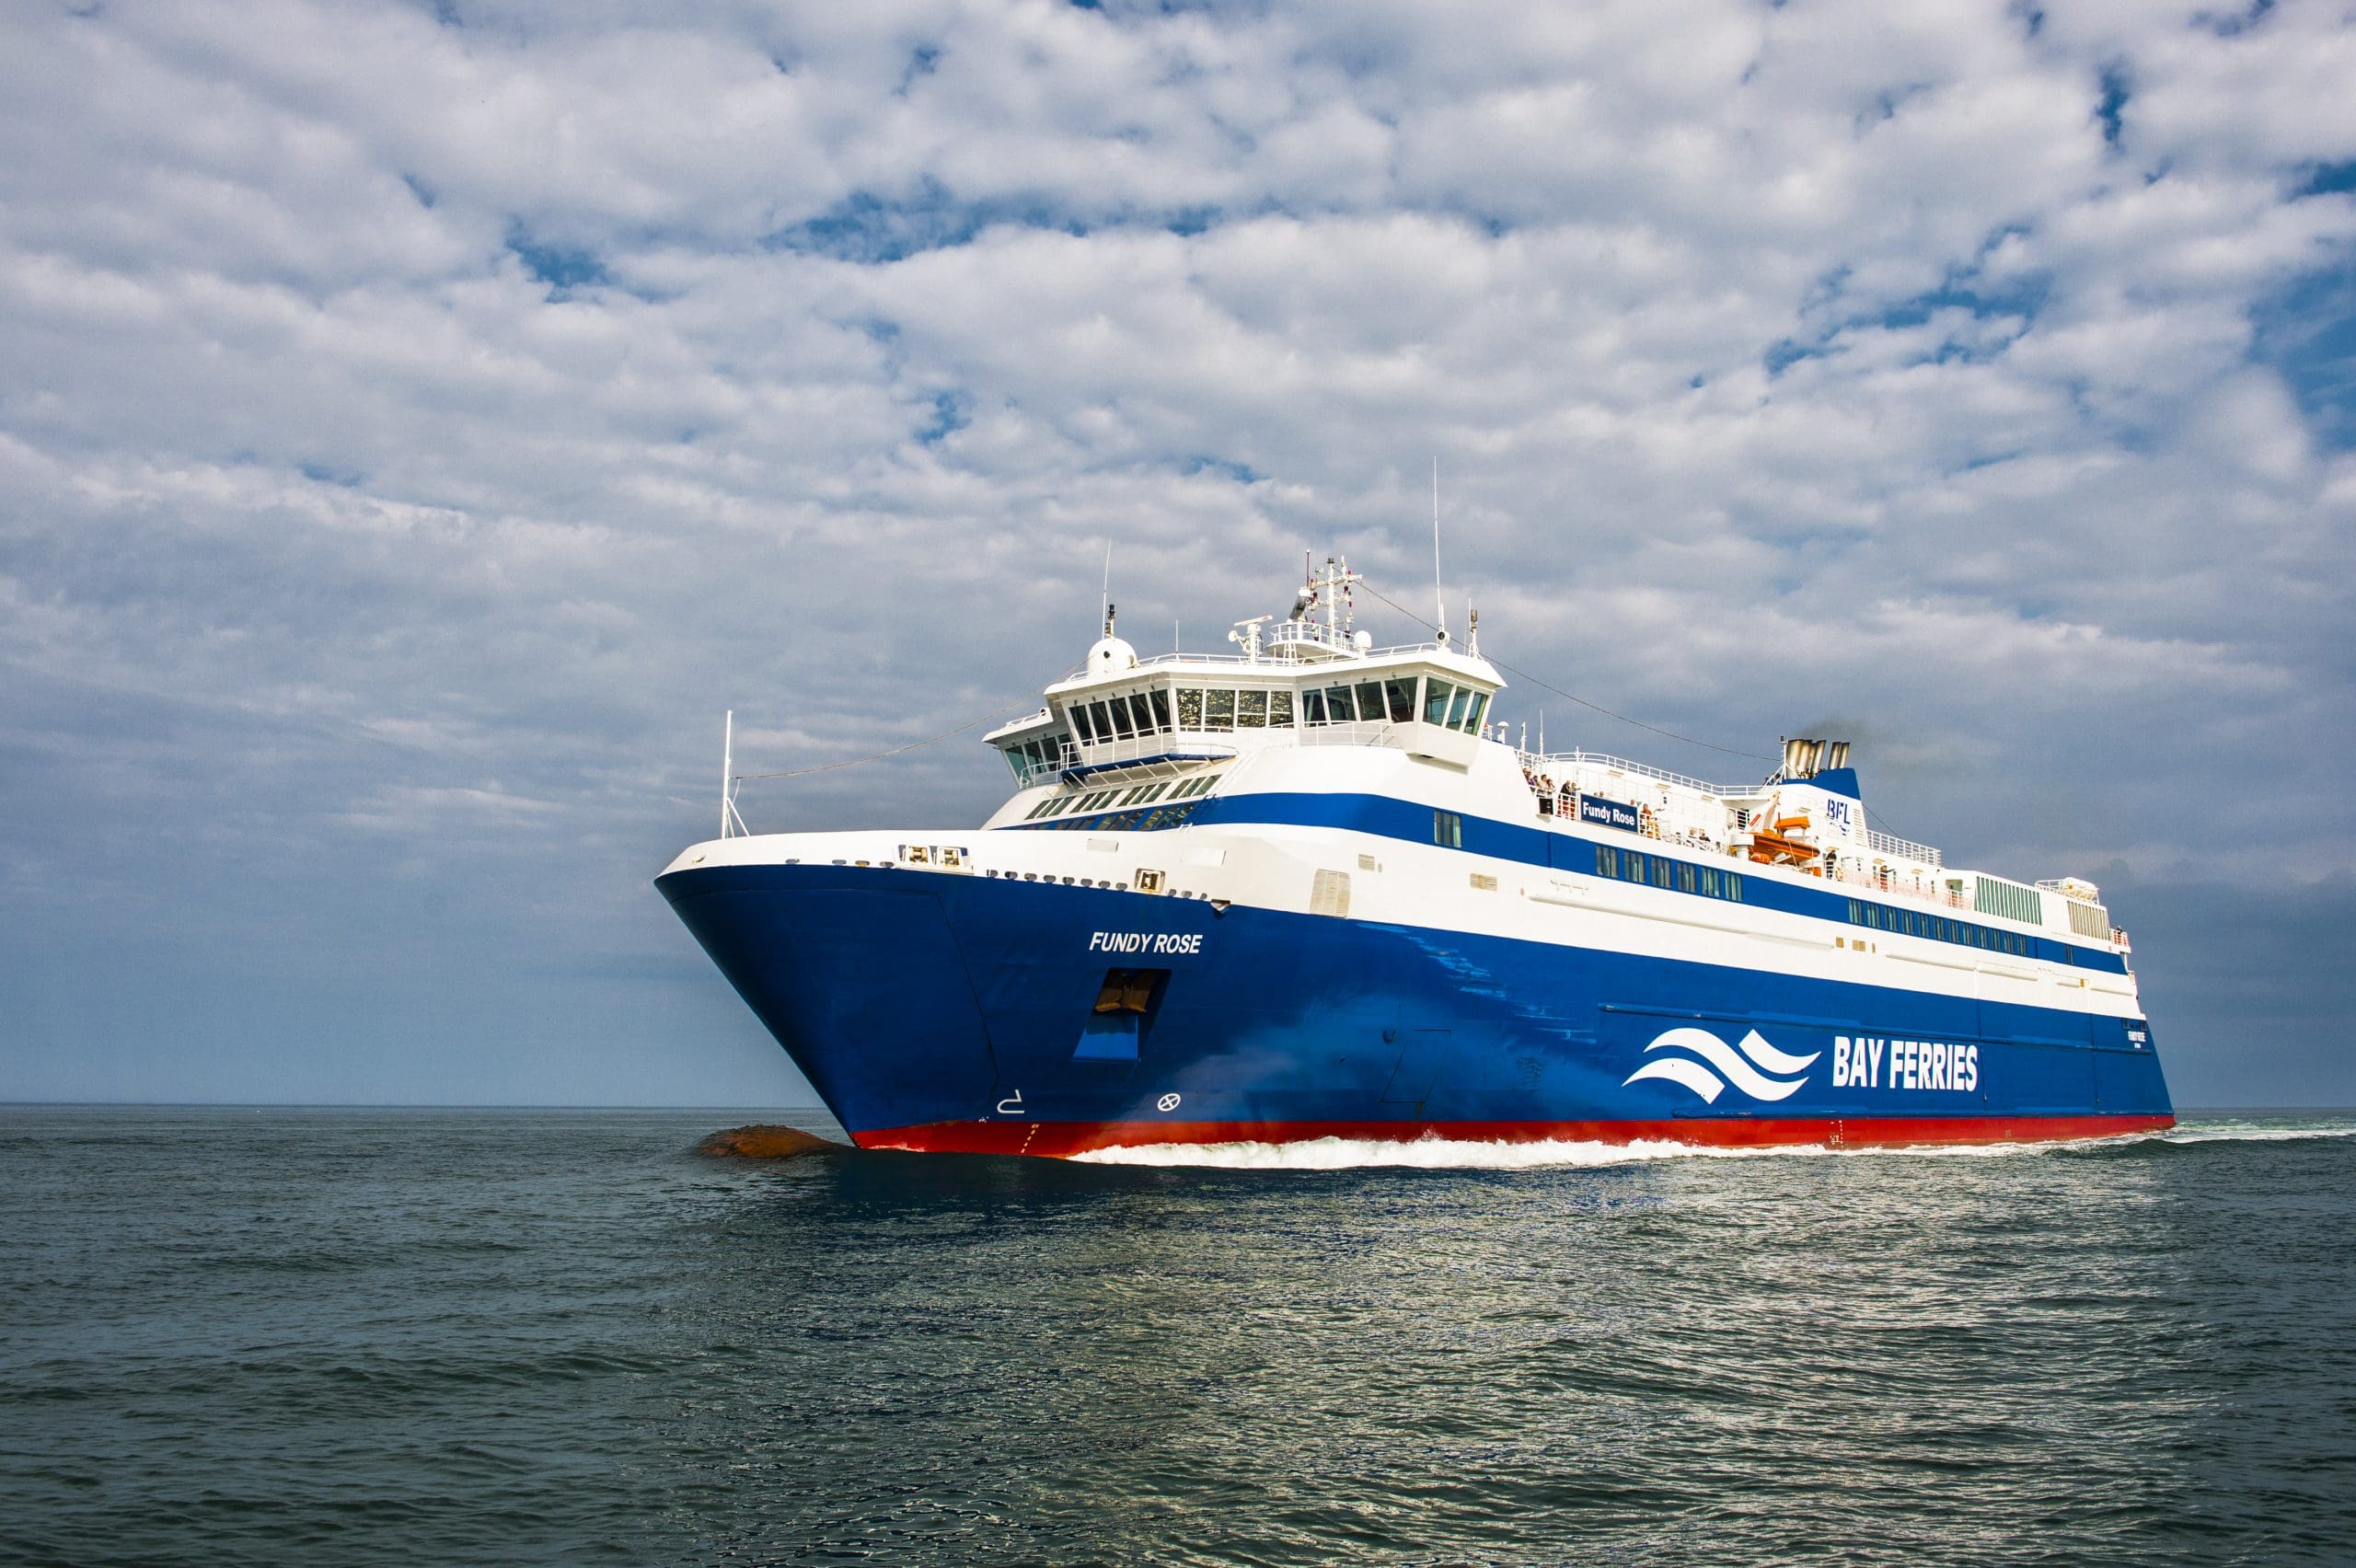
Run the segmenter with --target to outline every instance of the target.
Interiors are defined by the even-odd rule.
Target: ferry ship
[[[1302,586],[1288,615],[1238,622],[1227,654],[1138,656],[1106,610],[1102,637],[1034,712],[986,735],[1011,770],[1015,791],[980,827],[748,835],[724,782],[720,836],[681,852],[655,885],[861,1147],[1065,1156],[1124,1146],[1353,1138],[1860,1146],[2062,1139],[2164,1130],[2175,1120],[2123,932],[2082,879],[2027,882],[1946,866],[1939,850],[1872,827],[1845,742],[1792,739],[1762,783],[1715,784],[1605,754],[1531,750],[1490,711],[1506,682],[1471,635],[1382,648],[1352,624],[1359,576],[1332,559]]]

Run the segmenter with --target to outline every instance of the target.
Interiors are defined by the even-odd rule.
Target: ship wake
[[[1245,1141],[1207,1144],[1149,1144],[1097,1149],[1070,1157],[1081,1162],[1114,1165],[1309,1171],[1391,1167],[1449,1170],[1511,1170],[1616,1166],[1672,1160],[1812,1158],[1992,1159],[2155,1145],[2185,1146],[2223,1142],[2282,1142],[2356,1136],[2356,1120],[2318,1118],[2291,1124],[2223,1120],[2182,1125],[2165,1132],[2102,1138],[2006,1143],[1873,1146],[1787,1145],[1750,1147],[1708,1147],[1659,1139],[1620,1143],[1565,1140],[1513,1142],[1440,1139],[1388,1140],[1329,1137],[1282,1143]]]
[[[1508,1142],[1442,1139],[1385,1140],[1329,1137],[1278,1143],[1244,1141],[1209,1144],[1153,1144],[1102,1148],[1072,1156],[1076,1160],[1103,1164],[1265,1170],[1325,1170],[1377,1167],[1514,1170],[1555,1167],[1596,1167],[1691,1158],[1738,1158],[1822,1154],[1833,1151],[1808,1146],[1759,1148],[1706,1147],[1664,1140],[1619,1143],[1560,1140]]]

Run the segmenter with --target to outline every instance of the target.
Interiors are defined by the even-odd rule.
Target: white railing
[[[1255,657],[1242,653],[1211,653],[1173,651],[1138,655],[1136,669],[1195,665],[1263,667],[1276,665],[1299,668],[1302,661],[1278,656],[1270,650]],[[1450,643],[1444,651],[1437,640],[1371,648],[1362,654],[1354,647],[1323,641],[1324,628],[1316,626],[1320,644],[1348,654],[1351,658],[1378,659],[1392,656],[1445,651],[1461,654],[1465,651]],[[1091,674],[1084,663],[1068,670],[1057,684],[1085,678]],[[1308,625],[1314,623],[1284,623]]]
[[[1595,766],[1654,779],[1721,800],[1750,800],[1772,793],[1773,785],[1721,785],[1610,755],[1576,750],[1570,753],[1542,754],[1518,748],[1518,756],[1525,773],[1552,776],[1576,767]],[[1944,866],[1941,849],[1869,828],[1863,834],[1867,849],[1882,854],[1910,859],[1936,869]]]
[[[1305,643],[1323,648],[1338,653],[1353,653],[1357,651],[1351,641],[1352,633],[1311,620],[1288,620],[1269,626],[1265,632],[1265,641],[1270,648]]]
[[[1548,773],[1554,769],[1592,764],[1625,773],[1633,773],[1718,798],[1746,798],[1762,793],[1758,786],[1720,785],[1605,754],[1589,753],[1579,750],[1563,754],[1542,754],[1526,751],[1518,751],[1525,772]]]
[[[1864,834],[1868,849],[1880,853],[1910,859],[1935,867],[1943,866],[1942,852],[1937,848],[1869,828]]]
[[[1147,736],[1082,744],[1075,751],[1067,747],[1065,767],[1080,767],[1098,768],[1120,766],[1174,753],[1193,759],[1204,756],[1230,757],[1239,754],[1231,738],[1237,732],[1218,732],[1218,740],[1199,731],[1164,732]],[[1244,731],[1245,736],[1265,732]]]
[[[1828,881],[1870,890],[1880,895],[1910,899],[1941,907],[1968,910],[1972,906],[1964,892],[1941,885],[1921,886],[1900,882],[1894,878],[1886,881],[1853,859],[1844,859],[1825,872]]]
[[[1409,725],[1384,720],[1303,726],[1297,732],[1298,743],[1304,745],[1389,746],[1403,749]]]

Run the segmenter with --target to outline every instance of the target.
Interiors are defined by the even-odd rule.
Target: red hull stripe
[[[1613,1144],[1664,1142],[1706,1147],[1856,1147],[2058,1141],[2165,1131],[2176,1124],[2172,1114],[2109,1114],[1751,1119],[1582,1122],[1072,1122],[976,1121],[940,1123],[853,1133],[853,1142],[864,1148],[1064,1157],[1108,1147],[1176,1144],[1282,1143],[1324,1138],[1402,1142],[1428,1137],[1453,1141],[1519,1143],[1553,1141]]]

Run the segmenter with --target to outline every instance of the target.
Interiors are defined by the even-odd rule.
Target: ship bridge
[[[1287,617],[1265,616],[1235,624],[1228,654],[1172,653],[1143,658],[1116,633],[1110,605],[1102,636],[1079,668],[1046,688],[1041,710],[988,734],[1023,787],[1055,777],[1075,783],[1109,776],[1143,781],[1274,746],[1317,744],[1387,746],[1454,767],[1469,767],[1491,703],[1504,680],[1472,645],[1460,651],[1446,640],[1377,648],[1369,634],[1352,628],[1350,598],[1358,575],[1332,559],[1307,582]]]

